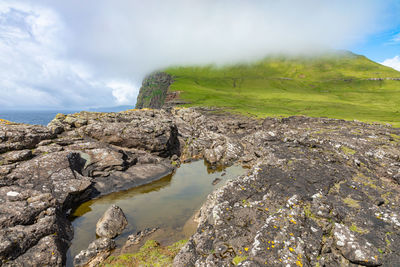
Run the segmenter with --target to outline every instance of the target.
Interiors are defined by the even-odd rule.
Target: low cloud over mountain
[[[157,0],[139,1],[119,0],[115,1],[97,0],[79,1],[75,0],[67,1],[37,0],[25,1],[5,0],[0,3],[0,65],[2,70],[0,74],[0,107],[5,108],[74,108],[134,104],[142,76],[153,70],[175,64],[228,63],[259,58],[270,53],[299,53],[321,51],[328,48],[344,48],[383,28],[380,24],[384,16],[384,4],[375,0],[327,1],[315,0],[293,1],[251,0],[247,1],[233,0],[175,0],[165,1]]]

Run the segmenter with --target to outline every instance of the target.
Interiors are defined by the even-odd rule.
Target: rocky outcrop
[[[48,127],[9,123],[2,123],[0,130],[0,145],[2,149],[0,155],[0,265],[17,266],[29,258],[31,266],[42,266],[42,262],[52,266],[62,266],[65,261],[65,254],[73,234],[66,215],[81,202],[97,196],[151,182],[173,171],[175,167],[167,157],[170,153],[179,154],[179,147],[176,128],[170,116],[164,112],[140,111],[108,114],[98,113],[83,113],[66,116],[58,115]],[[110,138],[113,132],[97,135],[96,126],[116,132],[127,131],[130,135],[122,133],[118,140]],[[46,244],[58,244],[52,245],[46,248]],[[137,141],[132,141],[136,135]],[[88,128],[92,131],[89,135]]]
[[[115,247],[115,242],[111,239],[103,237],[105,238],[100,238],[96,240],[89,245],[88,249],[80,252],[74,259],[74,266],[81,267],[85,266],[90,267],[98,266],[109,256],[111,252]]]
[[[255,119],[198,108],[194,109],[173,108],[166,110],[133,110],[117,113],[94,113],[85,112],[69,115],[59,115],[46,127],[1,122],[0,129],[0,265],[19,266],[28,260],[32,266],[40,266],[41,262],[53,266],[61,266],[65,261],[65,253],[73,234],[66,216],[76,205],[90,198],[150,182],[173,170],[181,162],[204,158],[215,167],[238,162],[251,168],[249,175],[240,177],[212,194],[201,209],[199,229],[175,259],[176,266],[228,266],[241,261],[242,266],[275,265],[331,266],[355,264],[369,266],[395,266],[400,264],[400,252],[396,245],[400,238],[399,220],[400,162],[400,130],[386,126],[339,120],[300,117]]]
[[[167,73],[163,72],[157,72],[152,74],[145,78],[139,92],[138,98],[137,99],[136,108],[140,109],[145,108],[157,109],[164,108],[169,108],[174,107],[179,105],[188,104],[189,102],[180,98],[181,91],[173,91],[169,90],[174,81],[172,76]]]
[[[266,119],[259,128],[242,138],[241,144],[245,149],[243,159],[254,162],[250,173],[231,182],[211,195],[201,209],[198,230],[175,258],[174,266],[229,266],[240,262],[241,266],[393,266],[399,265],[400,251],[394,244],[400,240],[399,207],[399,183],[397,178],[400,171],[400,142],[399,129],[375,125],[327,119],[316,119],[300,117],[292,117],[284,119]]]
[[[149,152],[155,155],[164,157],[180,153],[176,151],[177,141],[177,129],[170,116],[165,111],[143,110],[131,110],[126,112],[116,113],[105,113],[83,112],[66,116],[57,116],[49,125],[50,128],[57,128],[59,132],[69,131],[69,134],[75,137],[85,136],[105,143],[125,148],[133,148]]]
[[[173,82],[172,76],[164,72],[156,72],[146,77],[143,81],[142,86],[140,89],[139,94],[137,99],[136,108],[140,109],[145,108],[160,109],[164,104],[167,94],[168,90],[170,86]]]
[[[122,233],[122,232],[125,228],[127,226],[128,222],[122,210],[122,209],[115,205],[112,205],[103,215],[99,220],[96,225],[96,234],[101,237],[113,238]]]

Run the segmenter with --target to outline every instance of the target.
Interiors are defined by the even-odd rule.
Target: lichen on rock
[[[249,167],[249,173],[237,178],[210,195],[200,211],[198,229],[174,260],[174,266],[228,266],[236,263],[240,266],[288,265],[299,266],[381,265],[386,266],[400,266],[400,251],[397,245],[400,241],[400,138],[400,129],[382,125],[321,118],[296,117],[256,119],[200,108],[173,108],[162,110],[132,110],[116,113],[83,112],[70,115],[58,115],[47,127],[18,124],[2,124],[0,128],[0,265],[15,266],[27,260],[38,267],[41,261],[52,266],[62,266],[65,262],[65,254],[73,234],[66,216],[76,205],[88,199],[111,192],[151,182],[174,170],[178,163],[198,159],[205,159],[215,168],[236,163]]]

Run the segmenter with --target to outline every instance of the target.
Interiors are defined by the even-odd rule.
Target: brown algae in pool
[[[199,208],[213,190],[225,184],[228,179],[232,179],[247,172],[241,166],[235,165],[224,169],[220,168],[215,170],[209,169],[204,161],[197,161],[183,164],[172,174],[166,176],[159,180],[146,185],[107,195],[84,203],[77,208],[71,216],[74,233],[72,244],[67,253],[67,266],[72,266],[73,257],[82,250],[87,248],[90,243],[96,239],[95,229],[97,221],[112,204],[119,206],[124,212],[128,221],[128,226],[120,236],[116,238],[117,246],[121,247],[129,235],[148,228],[160,228],[154,238],[163,245],[167,245],[182,239],[187,238],[194,233],[195,227],[188,227],[188,221]],[[212,182],[217,178],[222,180],[217,184],[212,186]],[[222,171],[227,175],[221,175]]]

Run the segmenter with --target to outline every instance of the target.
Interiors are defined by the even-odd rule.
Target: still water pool
[[[71,217],[74,233],[74,238],[67,254],[67,266],[72,266],[73,257],[82,250],[87,248],[90,243],[96,239],[95,228],[97,222],[106,210],[113,204],[119,206],[124,212],[128,221],[128,226],[121,235],[116,238],[117,246],[122,246],[129,235],[148,228],[161,228],[156,233],[156,240],[163,245],[167,245],[190,236],[194,233],[195,227],[188,222],[192,216],[201,206],[211,192],[217,188],[225,184],[228,179],[232,179],[247,172],[241,167],[236,165],[223,169],[213,170],[209,169],[204,161],[198,161],[190,163],[183,164],[173,173],[153,183],[117,193],[113,193],[84,203],[75,210]],[[220,178],[221,182],[216,185],[211,185],[215,178]]]

